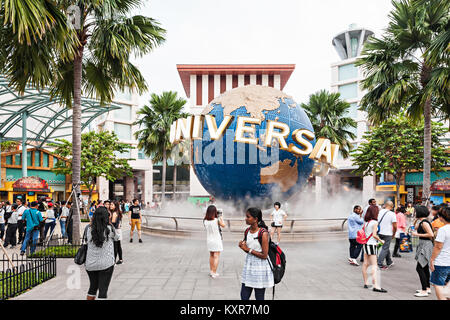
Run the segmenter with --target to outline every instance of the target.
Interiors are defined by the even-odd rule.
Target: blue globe
[[[218,199],[239,202],[243,200],[247,203],[258,201],[284,201],[301,190],[310,175],[315,162],[306,156],[300,156],[285,150],[280,149],[278,144],[273,143],[271,147],[264,147],[262,143],[266,132],[267,120],[282,122],[289,126],[290,132],[286,140],[287,145],[293,144],[297,146],[291,137],[295,129],[305,129],[314,132],[311,122],[303,109],[290,97],[278,90],[270,87],[251,85],[230,90],[217,97],[204,109],[203,114],[214,115],[218,128],[222,122],[225,114],[233,116],[232,122],[219,140],[211,141],[208,126],[204,123],[202,140],[193,140],[192,149],[194,171],[202,186],[212,195]],[[261,125],[254,125],[259,144],[255,145],[235,141],[237,118],[242,116],[262,119]],[[251,137],[246,133],[243,137]],[[311,144],[315,145],[315,139]]]

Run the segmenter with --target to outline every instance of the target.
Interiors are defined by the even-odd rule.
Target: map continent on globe
[[[305,112],[292,98],[281,91],[271,87],[256,85],[249,85],[230,90],[217,97],[203,110],[202,114],[214,116],[218,128],[226,115],[234,116],[227,130],[219,140],[211,140],[208,130],[208,126],[204,124],[202,140],[194,140],[192,146],[192,161],[195,174],[206,191],[218,199],[238,201],[246,199],[257,199],[279,201],[286,200],[301,189],[310,175],[315,162],[306,156],[300,156],[286,150],[280,149],[274,138],[271,148],[263,146],[268,120],[286,123],[290,130],[286,140],[288,146],[295,144],[291,134],[297,129],[306,129],[313,132],[313,127]],[[235,141],[235,135],[238,117],[242,116],[256,118],[261,120],[261,125],[253,124],[247,126],[253,126],[256,130],[256,136],[252,136],[247,133],[245,137],[258,138],[258,145],[244,143]],[[310,141],[314,145],[316,140]]]

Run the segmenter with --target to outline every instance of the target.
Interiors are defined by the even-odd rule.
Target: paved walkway
[[[240,274],[244,263],[245,255],[234,242],[225,242],[218,271],[221,277],[214,279],[209,278],[209,264],[205,241],[164,238],[144,234],[142,244],[137,242],[137,235],[133,243],[129,243],[129,232],[124,232],[123,250],[124,254],[124,264],[116,266],[109,291],[109,299],[192,299],[201,300],[216,299],[235,300],[240,298]],[[381,272],[382,287],[388,290],[388,293],[376,293],[363,288],[361,268],[347,263],[348,241],[334,241],[332,242],[314,242],[286,243],[281,245],[287,256],[287,269],[284,279],[276,288],[276,299],[344,299],[348,300],[397,299],[407,299],[428,300],[435,299],[434,293],[428,298],[417,298],[412,295],[421,286],[415,269],[414,253],[404,253],[402,258],[395,259],[395,266],[388,270]],[[42,284],[15,299],[22,300],[45,299],[85,299],[89,284],[85,269],[74,264],[72,259],[58,259],[57,277]],[[269,289],[265,299],[272,299],[272,293]]]

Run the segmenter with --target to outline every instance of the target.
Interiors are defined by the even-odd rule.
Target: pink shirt
[[[397,225],[397,229],[403,232],[404,233],[406,233],[406,218],[404,214],[400,212],[397,212],[396,215]]]

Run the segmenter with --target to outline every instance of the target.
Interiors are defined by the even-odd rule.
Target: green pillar
[[[22,177],[27,177],[27,126],[26,122],[27,120],[27,113],[23,111],[22,116]]]

